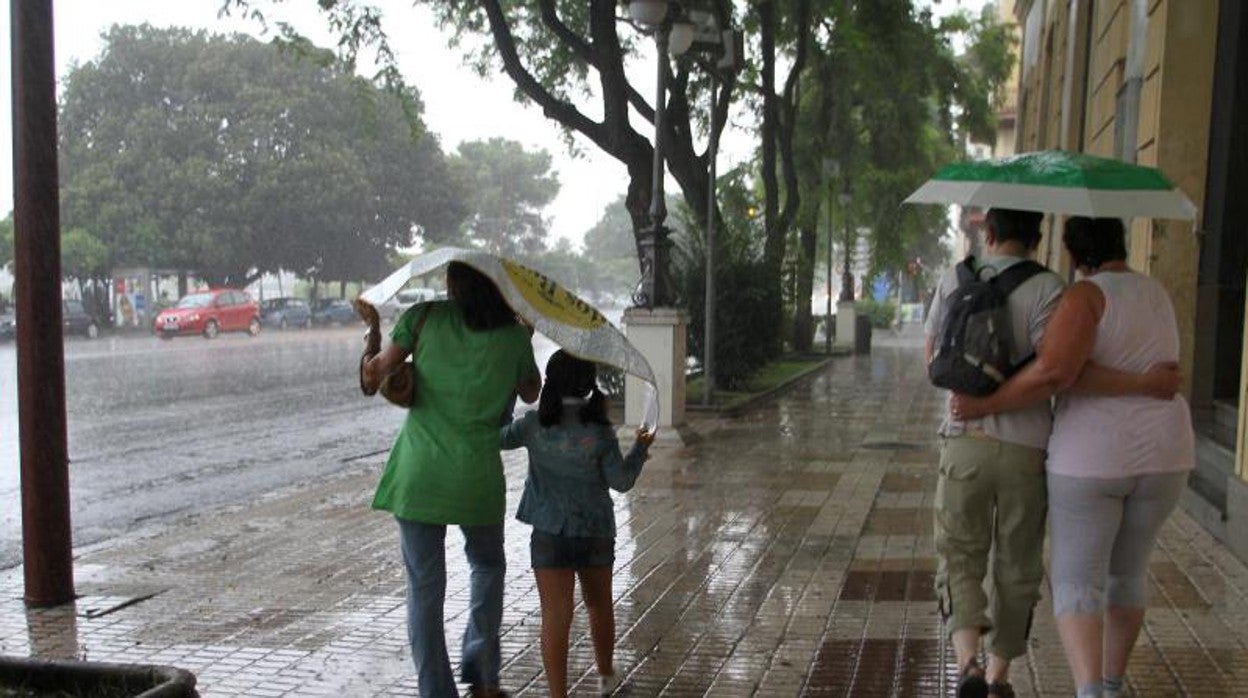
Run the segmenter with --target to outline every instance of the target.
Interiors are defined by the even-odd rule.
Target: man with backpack
[[[949,629],[959,668],[958,696],[1013,696],[1007,677],[1011,660],[1023,655],[1043,574],[1043,545],[1047,502],[1044,465],[1052,418],[1048,402],[1023,409],[967,422],[956,421],[947,409],[940,433],[944,438],[935,501],[936,590],[941,613]],[[1041,213],[993,208],[987,212],[986,253],[982,259],[968,258],[944,275],[936,289],[926,323],[926,354],[933,383],[962,393],[988,394],[1034,353],[1064,287],[1061,277],[1030,260],[1041,239]],[[977,662],[981,635],[986,633],[987,663],[982,669]],[[992,559],[991,598],[985,593],[983,582]]]

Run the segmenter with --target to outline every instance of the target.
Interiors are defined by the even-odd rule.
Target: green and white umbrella
[[[996,207],[1070,215],[1125,218],[1146,217],[1192,220],[1196,215],[1196,206],[1157,169],[1084,154],[1058,150],[1022,153],[1002,159],[954,163],[947,165],[906,199],[904,203],[952,204],[988,208]]]

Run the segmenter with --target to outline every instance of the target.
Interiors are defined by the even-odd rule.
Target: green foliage
[[[762,282],[767,278],[766,264],[763,259],[757,214],[751,214],[751,198],[744,184],[744,171],[738,170],[729,174],[720,184],[725,222],[717,237],[715,331],[715,368],[717,387],[733,389],[742,387],[753,372],[780,353],[780,318],[774,309],[779,307],[780,285]],[[689,354],[701,358],[705,356],[705,270],[706,250],[702,236],[689,232],[674,237],[672,282],[681,304],[690,314],[688,342]]]
[[[66,226],[84,228],[110,249],[115,262],[191,271],[214,283],[244,283],[264,272],[286,269],[328,280],[374,278],[388,271],[387,253],[414,243],[417,230],[430,241],[453,235],[466,212],[435,138],[414,139],[406,110],[419,97],[412,91],[406,101],[354,76],[352,68],[320,50],[294,52],[247,38],[144,26],[114,26],[105,36],[105,48],[96,59],[74,68],[66,78],[60,116],[63,219]]]
[[[846,47],[832,58],[855,74],[843,99],[851,107],[842,107],[842,123],[848,123],[850,139],[841,144],[852,193],[853,219],[872,229],[872,271],[899,268],[922,237],[940,236],[944,228],[945,211],[937,207],[902,206],[899,202],[943,164],[957,157],[967,129],[978,131],[981,124],[996,117],[989,102],[1005,74],[983,75],[971,69],[971,63],[954,54],[952,38],[980,26],[959,14],[936,23],[928,10],[916,11],[909,2],[859,3],[844,30]],[[973,43],[982,63],[991,59],[991,50]]]
[[[560,184],[552,169],[552,158],[546,150],[527,152],[521,143],[501,138],[462,143],[450,160],[451,174],[463,187],[469,215],[463,226],[463,237],[493,253],[509,256],[539,253],[544,247],[548,229],[541,211],[550,204],[559,192]]]
[[[61,270],[63,276],[80,280],[95,279],[107,277],[111,267],[111,256],[108,247],[97,238],[85,230],[77,228],[63,230],[61,238]]]
[[[0,268],[4,268],[12,262],[14,255],[14,229],[12,212],[0,221]]]
[[[887,328],[891,326],[896,316],[897,309],[895,304],[891,301],[877,301],[869,298],[857,301],[855,306],[858,313],[867,316],[870,320],[872,327],[877,328]]]
[[[644,95],[652,94],[652,71],[635,84],[630,81],[632,59],[654,60],[637,48],[650,42],[623,18],[620,3],[607,0],[418,0],[415,4],[425,6],[477,73],[492,80],[504,75],[514,83],[516,100],[536,105],[563,133],[570,152],[578,152],[587,141],[626,166],[630,179],[626,202],[633,234],[649,224],[652,148],[646,126],[639,132],[635,125],[651,122],[654,108]],[[664,148],[668,168],[687,202],[706,202],[707,168],[703,154],[695,146],[695,136],[707,130],[703,109],[691,105],[705,94],[712,78],[699,64],[712,63],[710,54],[673,60],[665,69],[670,72],[667,119],[669,125]],[[338,38],[337,58],[353,63],[364,50],[366,58],[374,48],[387,76],[397,77],[390,90],[403,87],[390,38],[382,29],[380,4],[361,0],[315,0],[332,34]],[[237,12],[254,21],[265,22],[262,8],[278,4],[283,0],[220,0],[224,13]],[[720,27],[734,26],[734,3],[725,2],[702,6],[717,16]],[[735,80],[722,82],[720,112],[727,113]],[[295,45],[306,40],[288,26],[281,27],[285,40]]]
[[[586,232],[583,239],[586,251],[603,260],[627,260],[636,267],[636,251],[635,242],[632,232],[632,224],[622,195],[604,209],[597,223]]]

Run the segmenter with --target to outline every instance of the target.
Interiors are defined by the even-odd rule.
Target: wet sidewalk
[[[869,357],[841,357],[784,396],[732,420],[698,416],[681,448],[658,448],[634,491],[616,498],[619,529],[615,578],[619,670],[626,676],[620,695],[721,696],[948,696],[953,670],[934,607],[931,509],[937,454],[938,395],[924,382],[918,343],[884,335]],[[77,604],[49,610],[25,611],[20,568],[0,572],[0,653],[172,665],[196,672],[203,696],[415,695],[415,680],[406,645],[403,578],[393,520],[367,508],[382,463],[379,455],[336,477],[300,484],[245,506],[206,512],[76,551]],[[1181,511],[1169,521],[1150,567],[1151,608],[1127,680],[1137,696],[1248,696],[1248,569]],[[528,527],[510,519],[503,635],[503,686],[521,695],[543,695],[537,591],[528,567]],[[1013,680],[1020,695],[1073,695],[1045,593],[1037,612],[1030,655],[1015,665]],[[458,534],[448,534],[448,635],[453,657],[464,625],[468,582]],[[595,686],[584,612],[578,608],[570,665],[575,693],[588,695]],[[511,512],[523,485],[524,455],[512,452],[506,459]]]

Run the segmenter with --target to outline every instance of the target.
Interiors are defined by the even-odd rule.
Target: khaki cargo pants
[[[1046,510],[1045,451],[977,435],[969,435],[946,439],[942,451],[935,500],[935,546],[939,558],[935,583],[938,602],[949,632],[976,627],[988,634],[986,650],[1008,660],[1024,654],[1043,573],[1043,548]],[[990,561],[993,567],[989,585],[984,584]]]

